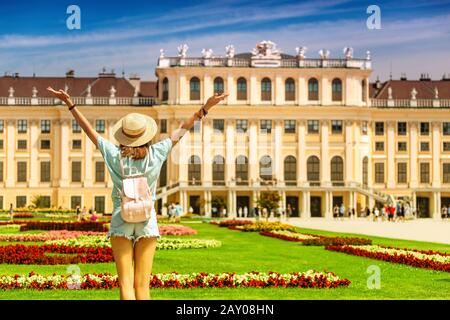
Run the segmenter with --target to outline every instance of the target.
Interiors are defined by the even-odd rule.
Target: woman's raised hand
[[[217,104],[221,101],[225,99],[229,94],[227,93],[216,93],[208,99],[204,106],[205,109],[208,110]]]
[[[62,89],[61,89],[58,91],[54,90],[52,87],[48,87],[47,90],[53,94],[54,96],[58,98],[64,102],[70,107],[73,103],[69,94],[67,93]]]

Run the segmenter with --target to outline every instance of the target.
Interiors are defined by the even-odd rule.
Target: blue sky
[[[418,78],[421,72],[426,72],[436,79],[441,78],[444,72],[450,74],[450,1],[421,0],[413,1],[347,1],[343,0],[313,1],[262,0],[258,1],[226,0],[201,2],[197,1],[102,1],[39,1],[0,2],[0,74],[18,72],[23,76],[35,73],[39,76],[63,75],[69,69],[74,69],[77,76],[95,76],[102,68],[113,69],[119,74],[124,70],[126,75],[138,74],[144,79],[155,79],[154,72],[160,48],[164,48],[167,56],[176,56],[178,44],[187,43],[189,47],[188,56],[200,56],[201,48],[212,48],[215,55],[225,55],[225,45],[234,44],[237,52],[249,52],[260,40],[273,40],[284,53],[294,54],[297,46],[308,47],[307,57],[317,57],[320,49],[329,49],[332,57],[342,57],[342,47],[349,46],[354,47],[355,57],[365,57],[366,51],[371,50],[374,71],[372,78],[388,79],[391,69],[394,78],[398,78],[403,71],[412,79]],[[73,3],[81,8],[81,30],[68,30],[66,26],[67,7]],[[381,30],[370,30],[366,27],[367,7],[374,4],[381,8]]]

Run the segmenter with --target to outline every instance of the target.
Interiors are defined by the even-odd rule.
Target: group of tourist
[[[381,221],[398,222],[396,221],[404,222],[406,217],[411,216],[416,217],[416,212],[415,208],[412,208],[408,205],[406,205],[402,202],[397,202],[397,205],[390,205],[386,204],[380,207],[374,206],[371,211],[367,206],[363,211],[364,216],[370,220],[371,219],[376,222],[380,220]]]
[[[441,212],[441,218],[445,220],[447,219],[450,220],[450,204],[449,202],[448,206],[444,205],[442,205]]]
[[[346,211],[346,208],[344,204],[342,202],[340,206],[339,206],[336,204],[333,208],[333,218],[336,219],[344,219],[344,217],[353,218],[357,217],[356,216],[356,212],[355,208],[351,207],[349,207]]]
[[[171,222],[180,222],[181,216],[183,213],[183,208],[179,202],[169,204],[167,213],[168,213],[170,223]]]
[[[98,216],[96,210],[92,209],[92,208],[88,211],[86,207],[84,206],[82,210],[79,205],[76,206],[76,211],[77,221],[92,221],[94,222],[98,220]]]

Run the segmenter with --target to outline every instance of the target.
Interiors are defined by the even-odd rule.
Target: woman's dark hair
[[[130,157],[134,160],[139,160],[145,158],[148,153],[148,150],[150,143],[146,143],[146,144],[136,147],[131,147],[120,145],[121,155],[124,157]]]

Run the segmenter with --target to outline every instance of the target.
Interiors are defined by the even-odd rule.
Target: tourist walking
[[[339,216],[341,220],[343,220],[345,213],[345,207],[343,203],[342,203],[339,210]]]
[[[243,213],[244,217],[248,217],[248,207],[246,206],[244,206]]]
[[[336,220],[338,218],[339,214],[339,206],[336,204],[333,209],[333,216]]]
[[[10,205],[9,212],[10,220],[13,221],[14,215],[13,205],[11,202]]]
[[[111,177],[114,186],[112,194],[113,204],[113,209],[110,227],[108,235],[111,241],[113,256],[116,265],[121,299],[132,300],[136,299],[145,300],[150,299],[149,286],[154,254],[157,240],[160,236],[157,224],[154,200],[157,182],[162,166],[173,146],[182,138],[184,134],[194,126],[194,122],[202,120],[213,106],[226,98],[228,94],[216,94],[208,99],[204,105],[187,120],[182,122],[179,128],[174,131],[171,136],[155,144],[150,144],[157,131],[156,122],[151,117],[137,113],[128,114],[118,121],[110,133],[120,145],[116,145],[99,135],[78,109],[68,94],[63,89],[56,91],[49,86],[48,90],[65,103],[77,122],[95,146],[100,150]],[[125,173],[132,171],[131,167],[143,175],[147,183],[147,193],[152,195],[149,202],[139,200],[146,209],[143,216],[132,215],[132,210],[123,209],[122,206],[127,198],[122,195]],[[139,178],[126,178],[132,182],[140,182]],[[151,213],[148,219],[147,213]]]
[[[238,219],[240,216],[241,218],[243,214],[243,210],[242,207],[239,207],[238,212]]]
[[[441,217],[442,219],[446,219],[447,217],[447,207],[444,205],[441,210]]]

